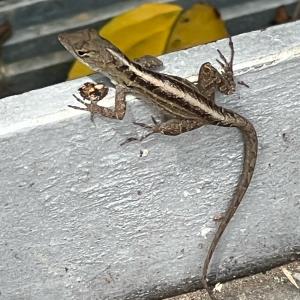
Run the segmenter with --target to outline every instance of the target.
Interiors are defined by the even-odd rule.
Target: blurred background
[[[214,0],[203,2],[191,0],[172,1],[112,0],[1,0],[0,5],[0,41],[1,51],[0,98],[43,87],[66,80],[88,75],[93,72],[73,60],[72,56],[58,43],[57,37],[60,32],[82,29],[88,27],[92,27],[98,30],[100,34],[114,43],[131,58],[137,58],[147,54],[158,55],[187,48],[221,39],[228,36],[265,28],[299,19],[299,0],[287,0],[283,1],[275,0],[254,1],[246,0]]]

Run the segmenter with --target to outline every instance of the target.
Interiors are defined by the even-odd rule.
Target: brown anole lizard
[[[218,243],[226,227],[239,205],[249,185],[254,171],[257,154],[257,136],[254,126],[244,117],[230,110],[217,105],[215,101],[215,91],[219,91],[225,94],[232,94],[235,90],[235,85],[232,68],[234,52],[232,42],[230,37],[231,57],[229,63],[218,49],[221,61],[217,60],[222,68],[221,74],[209,63],[205,63],[201,66],[198,76],[198,82],[194,84],[187,80],[179,77],[160,73],[154,70],[162,64],[157,58],[145,57],[135,61],[130,60],[114,45],[102,37],[93,29],[86,29],[71,33],[63,33],[59,35],[59,40],[66,49],[78,59],[96,72],[101,72],[116,83],[115,109],[98,106],[94,101],[87,101],[78,99],[85,107],[70,106],[76,109],[89,111],[93,114],[99,114],[106,117],[122,120],[126,110],[125,98],[127,93],[139,95],[155,104],[165,113],[171,117],[168,121],[151,125],[140,123],[135,123],[151,130],[151,133],[161,133],[167,135],[177,135],[200,127],[207,124],[228,127],[235,127],[240,129],[244,138],[244,160],[242,173],[232,199],[219,225],[208,251],[202,270],[202,282],[212,299],[216,299],[209,287],[207,281],[207,272],[210,261]],[[103,96],[97,97],[97,102],[105,96],[108,88],[104,87]]]

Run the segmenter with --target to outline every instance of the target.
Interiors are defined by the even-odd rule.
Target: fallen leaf
[[[299,287],[292,275],[292,273],[284,267],[281,267],[281,269],[284,274],[293,285],[298,289],[299,289]]]

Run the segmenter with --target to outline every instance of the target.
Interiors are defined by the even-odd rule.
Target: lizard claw
[[[122,146],[126,144],[134,141],[138,141],[139,139],[134,137],[130,137],[128,138],[119,145]]]
[[[87,108],[77,107],[79,106],[68,105],[68,107],[79,110],[88,111],[88,109]]]
[[[143,127],[143,128],[152,129],[153,127],[154,126],[143,123],[137,122],[133,122],[134,125],[137,125]]]
[[[133,122],[133,124],[140,126],[144,128],[150,129],[151,130],[150,132],[145,134],[141,137],[140,138],[132,137],[128,138],[123,142],[119,145],[123,146],[123,145],[133,141],[142,141],[146,138],[155,133],[159,132],[158,127],[159,129],[159,124],[156,119],[152,116],[151,115],[152,122],[153,120],[154,125],[149,125],[144,123],[138,122]]]
[[[86,106],[87,107],[80,107],[76,106],[70,105],[67,106],[73,109],[85,111],[89,111],[91,113],[90,116],[91,121],[95,124],[94,119],[94,112],[92,108],[93,104],[92,102],[92,104],[88,104],[83,101],[75,96],[76,95],[73,95],[78,101]]]
[[[224,66],[225,63],[226,66],[230,66],[230,64],[222,53],[218,48],[217,51],[218,52],[221,59],[224,63],[224,64],[220,61],[217,59],[216,59],[218,63],[222,66]]]
[[[229,44],[231,52],[230,58],[228,61],[226,58],[219,49],[217,49],[220,59],[216,59],[217,63],[221,66],[222,69],[221,74],[227,86],[226,90],[226,94],[228,95],[233,93],[236,89],[236,85],[234,80],[233,67],[234,50],[232,40],[230,36],[229,38]]]
[[[159,128],[160,126],[159,122],[152,116],[151,117],[152,121],[154,125],[150,125],[143,123],[137,122],[133,122],[134,124],[151,130],[149,133],[143,135],[139,140],[140,141],[141,141],[153,134],[156,133],[160,132]]]
[[[227,61],[226,57],[225,57],[219,49],[217,49],[217,51],[220,57],[221,61],[217,59],[216,60],[221,66],[224,70],[225,72],[225,74],[228,70],[232,72],[233,70],[233,65],[234,51],[233,44],[231,36],[229,38],[229,44],[231,51],[230,61]]]
[[[156,132],[151,131],[153,132],[150,132],[146,134],[139,138],[134,137],[130,137],[125,140],[125,141],[120,144],[120,146],[122,146],[126,144],[134,141],[138,141],[140,142],[144,140],[144,139],[148,137],[154,133]]]
[[[68,105],[68,107],[79,110],[87,111],[91,111],[89,112],[93,113],[92,108],[93,104],[94,104],[92,100],[91,103],[88,103],[84,100],[86,99],[81,99],[75,95],[73,93],[73,96],[77,101],[85,106],[85,107],[74,106],[72,105]]]
[[[86,103],[84,100],[78,97],[74,94],[73,93],[73,97],[79,102],[85,105]],[[69,105],[68,104],[68,106],[69,106]]]
[[[133,122],[133,124],[140,126],[144,128],[151,129],[155,131],[156,132],[158,132],[154,130],[159,127],[159,124],[156,119],[152,116],[151,117],[152,121],[154,125],[150,125],[143,123],[137,122]]]
[[[74,94],[73,93],[73,97],[80,103],[86,106],[84,108],[76,106],[70,105],[68,105],[68,107],[79,110],[90,111],[89,107],[92,105],[88,103],[84,100],[86,99],[82,99],[78,97]]]
[[[74,109],[88,111],[92,112],[91,113],[91,121],[94,122],[94,107],[98,105],[96,104],[106,96],[108,92],[108,88],[101,83],[96,84],[94,83],[88,82],[78,89],[78,90],[82,98],[82,99],[77,96],[74,93],[73,96],[76,100],[77,101],[85,106],[85,108],[77,107],[79,106],[67,105],[70,107]]]
[[[151,117],[152,121],[155,125],[159,125],[159,124],[156,119],[152,116]]]

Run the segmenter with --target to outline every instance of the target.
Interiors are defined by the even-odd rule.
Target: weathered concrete
[[[151,114],[155,114],[145,103],[135,100],[129,102],[125,120],[121,122],[97,118],[96,126],[91,123],[88,114],[69,109],[66,104],[75,104],[72,94],[87,78],[76,80],[0,100],[0,229],[0,287],[2,299],[141,299],[176,293],[196,286],[205,254],[216,228],[213,217],[223,211],[229,201],[241,170],[242,148],[241,136],[236,129],[208,126],[177,137],[153,136],[142,143],[133,143],[120,147],[120,142],[129,137],[141,134],[142,130],[131,123],[135,120],[149,122]],[[237,93],[229,97],[218,96],[217,101],[248,117],[257,129],[259,140],[259,156],[254,178],[243,202],[220,244],[212,263],[211,274],[217,275],[217,280],[247,273],[254,269],[263,269],[289,258],[300,250],[300,228],[299,224],[300,206],[300,122],[300,22],[235,37],[236,56],[235,65],[239,80],[245,81],[251,88],[239,86]],[[217,46],[228,55],[228,40],[164,56],[165,72],[186,77],[197,74],[198,65],[206,61],[215,59]],[[113,89],[106,103],[113,103]]]
[[[269,271],[253,275],[227,282],[222,285],[218,285],[218,291],[215,292],[218,299],[233,300],[255,300],[259,299],[276,300],[280,300],[284,299],[289,300],[300,300],[300,292],[299,288],[300,280],[300,261],[296,262],[293,262],[283,266],[275,268]],[[167,300],[209,300],[206,290],[198,290],[198,291],[166,299]],[[289,280],[283,271],[284,269],[289,271],[295,282],[298,288]]]

